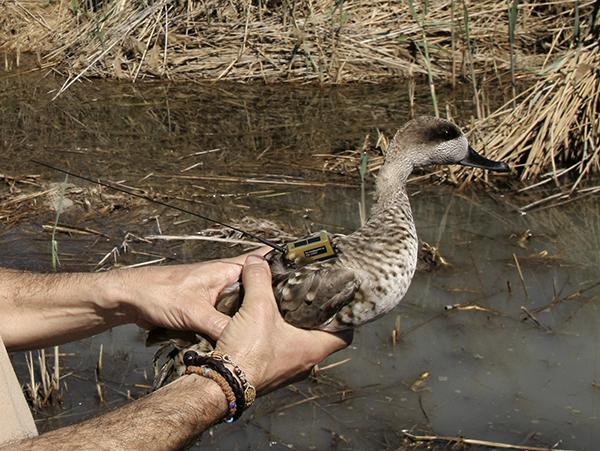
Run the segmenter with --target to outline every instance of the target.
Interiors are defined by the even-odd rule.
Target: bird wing
[[[349,269],[340,267],[333,263],[326,262],[318,264],[309,264],[296,269],[288,273],[288,277],[275,283],[275,295],[282,315],[287,322],[298,327],[309,329],[317,329],[324,328],[340,309],[352,301],[360,285],[360,281],[357,277],[355,272]]]

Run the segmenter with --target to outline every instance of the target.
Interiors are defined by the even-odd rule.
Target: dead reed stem
[[[415,435],[406,430],[402,430],[403,434],[412,441],[419,442],[429,442],[440,441],[452,443],[458,446],[463,445],[483,446],[488,448],[511,449],[526,451],[546,451],[550,450],[557,451],[568,451],[563,449],[559,449],[555,447],[538,447],[505,443],[474,439],[470,439],[462,437],[441,436],[435,435]]]
[[[30,0],[6,0],[0,6],[0,30],[18,30],[15,36],[0,36],[0,50],[15,52],[38,51],[69,78],[61,91],[85,75],[129,79],[164,78],[171,80],[251,80],[295,82],[340,83],[355,81],[372,81],[414,74],[428,76],[432,87],[433,79],[447,78],[457,63],[469,66],[471,81],[494,66],[495,70],[510,71],[512,56],[519,55],[524,66],[535,66],[540,45],[559,35],[553,46],[558,50],[567,48],[574,31],[573,21],[578,17],[580,31],[585,29],[594,1],[522,2],[518,5],[520,34],[511,44],[508,37],[509,21],[505,3],[488,0],[463,4],[465,16],[460,20],[455,1],[433,0],[425,3],[422,14],[412,16],[409,2],[357,0],[352,2],[298,0],[294,3],[269,1],[257,4],[246,0],[209,0],[202,2],[180,2],[170,0],[115,2],[80,2],[77,8],[71,8],[68,0],[47,3]],[[423,47],[420,58],[414,52],[416,42]]]
[[[544,179],[522,190],[553,182],[561,192],[525,206],[520,210],[524,211],[557,199],[564,202],[598,192],[598,187],[579,187],[588,176],[600,173],[600,55],[600,44],[593,42],[563,54],[537,76],[537,82],[490,115],[478,107],[480,119],[474,122],[467,128],[470,139],[488,158],[509,162],[522,181]],[[325,163],[325,169],[339,172],[345,167],[355,171],[358,166],[357,151],[337,155]],[[488,172],[461,169],[451,174],[458,181],[467,182],[492,176]],[[377,156],[370,159],[369,171],[377,171],[384,159]],[[386,141],[381,139],[375,147],[385,153]],[[474,84],[473,91],[477,105],[478,90]],[[571,178],[569,183],[560,181],[566,174]]]
[[[474,129],[485,136],[480,145],[488,157],[508,162],[519,168],[520,180],[531,180],[550,170],[556,185],[560,187],[559,174],[564,167],[575,165],[578,176],[569,189],[572,194],[586,175],[600,172],[600,115],[598,110],[600,103],[600,45],[595,42],[566,53],[540,75],[534,86],[523,94],[514,108],[512,101],[491,115],[475,124]],[[482,177],[482,173],[471,173],[467,178]]]
[[[102,375],[103,371],[103,344],[100,344],[99,354],[95,370],[96,393],[98,397],[99,402],[103,404],[106,403],[106,391],[105,386]]]
[[[34,355],[32,351],[26,352],[25,357],[29,376],[29,380],[25,384],[24,390],[28,397],[30,402],[34,409],[39,410],[52,403],[60,401],[60,377],[59,354],[58,347],[54,347],[53,352],[54,366],[53,371],[50,371],[46,363],[46,352],[44,349],[36,351],[37,357],[37,366],[38,370],[36,373],[36,367]]]

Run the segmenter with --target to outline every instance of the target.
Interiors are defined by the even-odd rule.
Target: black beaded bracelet
[[[215,350],[206,355],[216,360],[223,363],[223,365],[228,365],[233,368],[233,372],[240,383],[244,392],[245,403],[245,407],[248,408],[253,404],[256,398],[256,389],[248,380],[243,370],[233,361],[229,355],[220,352]]]
[[[225,419],[224,422],[231,423],[239,419],[244,411],[246,406],[244,392],[240,383],[236,377],[232,374],[230,370],[226,368],[222,362],[205,355],[200,355],[194,351],[187,351],[184,355],[184,363],[187,367],[192,366],[200,367],[205,366],[215,371],[224,378],[234,393],[236,400],[236,410],[234,415]]]

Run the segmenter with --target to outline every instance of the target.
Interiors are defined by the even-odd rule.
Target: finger
[[[270,300],[272,306],[276,306],[275,300],[273,294],[271,273],[268,263],[262,257],[250,254],[247,258],[242,273],[242,279],[245,291],[244,304],[248,306],[266,304],[265,301]]]
[[[211,338],[216,341],[219,339],[223,331],[231,319],[232,318],[216,310],[211,310],[205,313],[201,323],[195,324],[192,325],[192,329],[207,334]]]
[[[353,336],[353,330],[340,331],[342,332],[333,333],[321,331],[313,331],[311,332],[316,338],[317,345],[312,348],[316,353],[316,361],[320,361],[322,360],[331,354],[346,347],[352,342]]]
[[[226,261],[220,261],[215,263],[219,265],[217,270],[213,272],[210,272],[211,278],[216,287],[219,291],[224,288],[239,280],[243,265],[237,263]]]
[[[219,260],[215,260],[207,263],[221,264],[222,266],[219,271],[215,271],[213,274],[213,282],[219,291],[233,283],[239,280],[243,266],[245,265],[246,259],[249,255],[254,255],[263,256],[272,249],[268,247],[264,246],[249,252],[235,257]]]
[[[244,265],[246,261],[246,258],[250,255],[255,255],[264,256],[273,249],[265,245],[260,247],[249,252],[244,253],[238,256],[222,260],[224,261]]]

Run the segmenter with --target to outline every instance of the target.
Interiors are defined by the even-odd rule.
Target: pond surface
[[[512,206],[527,203],[516,196],[415,183],[409,186],[419,238],[437,247],[450,266],[417,273],[404,302],[387,316],[358,330],[352,346],[326,360],[317,376],[260,399],[238,424],[216,426],[203,436],[196,449],[397,449],[403,445],[404,428],[414,433],[456,436],[525,445],[593,450],[600,439],[600,271],[600,198],[589,198],[567,206],[522,215]],[[320,154],[359,148],[367,133],[391,132],[408,118],[405,86],[393,85],[319,89],[306,87],[85,83],[50,103],[51,93],[60,83],[51,77],[7,74],[0,78],[0,174],[37,175],[32,185],[15,184],[23,192],[42,191],[65,177],[31,164],[31,157],[162,194],[164,199],[222,220],[236,221],[245,216],[272,220],[295,235],[324,228],[334,232],[349,232],[358,226],[359,179],[320,172]],[[152,377],[151,362],[154,350],[144,347],[144,334],[135,326],[124,326],[89,339],[61,346],[62,405],[34,413],[41,432],[88,418],[145,393]],[[103,208],[93,200],[87,209],[77,205],[63,212],[60,223],[97,232],[57,235],[62,271],[94,270],[106,254],[122,244],[129,232],[141,237],[155,234],[186,235],[206,228],[208,224],[162,207],[104,192],[102,200],[112,208]],[[50,233],[41,226],[52,224],[55,215],[42,195],[34,203],[4,219],[0,231],[0,265],[39,270],[51,270]],[[228,245],[194,241],[142,241],[129,236],[128,252],[115,257],[118,264],[134,264],[162,258],[169,264],[231,255],[243,251]],[[96,396],[95,367],[102,346],[105,403]],[[452,111],[470,111],[464,97],[442,93],[442,103],[449,102]],[[21,382],[29,380],[23,352],[11,355]],[[66,199],[81,199],[80,187],[89,185],[70,179]],[[427,112],[428,100],[422,96],[421,112]]]

